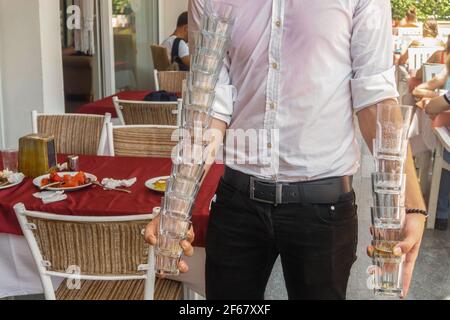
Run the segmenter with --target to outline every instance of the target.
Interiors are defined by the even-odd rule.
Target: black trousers
[[[280,255],[288,294],[290,300],[346,300],[346,290],[351,268],[356,259],[358,223],[354,192],[342,196],[338,203],[329,205],[293,204],[274,206],[253,201],[245,194],[237,190],[222,179],[218,188],[216,201],[212,206],[206,242],[206,292],[208,300],[263,300],[266,286],[276,260]]]

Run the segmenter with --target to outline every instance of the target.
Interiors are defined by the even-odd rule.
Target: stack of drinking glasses
[[[212,108],[215,98],[215,91],[227,50],[234,19],[233,14],[233,7],[224,3],[208,0],[202,20],[202,26],[195,39],[195,52],[192,57],[191,71],[187,81],[184,86],[183,97],[182,125],[179,143],[175,154],[171,177],[167,184],[167,188],[160,214],[160,234],[156,249],[156,273],[163,275],[178,275],[178,264],[182,255],[182,250],[180,243],[186,236],[191,226],[191,212],[205,172],[205,164],[209,139],[206,133],[210,126],[212,119]]]
[[[375,294],[386,296],[401,296],[403,292],[402,273],[404,257],[394,256],[394,247],[400,242],[406,214],[405,203],[405,190],[406,182],[405,165],[408,147],[408,135],[414,107],[396,105],[380,104],[377,108],[377,134],[374,143],[374,152],[376,167],[376,171],[372,176],[374,204],[372,208],[373,245],[374,249],[373,264]]]

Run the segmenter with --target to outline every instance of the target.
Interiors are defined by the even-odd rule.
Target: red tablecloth
[[[161,199],[162,195],[149,190],[144,185],[145,181],[154,177],[170,175],[171,167],[171,159],[111,157],[81,156],[80,161],[80,170],[94,174],[100,180],[104,178],[125,179],[137,177],[139,181],[131,188],[132,194],[110,191],[105,191],[99,187],[93,187],[68,194],[68,198],[66,201],[45,205],[40,200],[33,197],[33,193],[38,192],[29,178],[19,186],[0,191],[0,233],[22,235],[21,230],[13,209],[14,205],[21,202],[30,210],[58,214],[84,216],[120,216],[146,214],[152,213],[154,207],[161,205]],[[199,194],[196,205],[193,211],[193,222],[196,235],[195,246],[204,246],[209,216],[210,203],[216,191],[220,178],[223,174],[224,169],[223,165],[215,165],[206,179]],[[65,161],[65,157],[59,157],[61,162]],[[0,157],[0,167],[2,162]]]
[[[126,100],[143,101],[146,96],[153,91],[123,91],[125,92],[120,92],[112,96],[81,106],[77,111],[77,113],[85,114],[102,115],[106,113],[110,113],[114,119],[118,117],[115,109],[112,98],[116,95],[119,99]]]

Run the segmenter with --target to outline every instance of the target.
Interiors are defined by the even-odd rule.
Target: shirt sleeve
[[[353,105],[356,112],[387,99],[397,98],[399,95],[396,87],[395,72],[395,68],[393,65],[393,44],[391,10],[390,0],[359,0],[354,11],[353,22],[353,29],[351,41],[351,52],[353,76],[351,82]]]
[[[213,110],[212,114],[214,118],[226,122],[228,126],[231,122],[234,106],[234,102],[237,95],[237,91],[235,87],[231,85],[231,80],[229,75],[230,61],[228,56],[226,56],[215,92],[215,101],[212,108]],[[195,39],[201,27],[202,14],[204,1],[200,0],[191,0],[189,3],[189,25],[190,51],[194,52]]]
[[[187,44],[183,39],[179,44],[179,57],[182,58],[189,56],[189,48]]]

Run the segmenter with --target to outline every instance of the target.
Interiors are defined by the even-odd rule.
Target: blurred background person
[[[440,185],[435,227],[438,230],[444,231],[448,229],[448,221],[450,213],[450,172],[443,169]],[[425,109],[427,114],[433,119],[442,112],[450,111],[450,91],[446,91],[448,92],[442,96],[439,96],[432,99],[425,103],[426,107]],[[450,84],[450,56],[447,59],[447,80]],[[444,150],[444,161],[450,164],[450,153],[446,150]],[[450,130],[450,127],[446,128]]]
[[[408,51],[409,48],[426,47],[440,47],[445,48],[446,44],[441,40],[436,38],[439,35],[438,24],[435,18],[430,18],[423,24],[423,39],[413,40],[409,46],[400,58],[399,63],[403,65],[408,63],[409,56]]]
[[[190,71],[190,55],[188,43],[189,42],[188,21],[188,12],[184,12],[179,16],[176,29],[172,35],[162,43],[162,46],[165,46],[168,50],[170,60],[172,64],[177,64],[180,71]]]
[[[400,27],[409,27],[413,28],[415,27],[419,27],[419,24],[417,18],[417,11],[416,7],[412,6],[407,11],[405,16],[400,22],[399,28]]]

